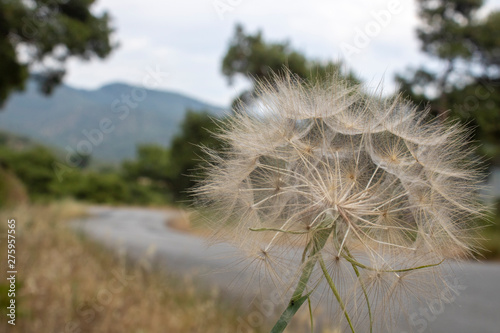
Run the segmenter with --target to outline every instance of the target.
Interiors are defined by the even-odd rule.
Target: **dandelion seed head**
[[[458,123],[448,123],[430,117],[429,110],[421,111],[400,96],[384,98],[366,92],[362,86],[351,86],[333,75],[328,82],[305,84],[289,73],[282,76],[276,75],[273,82],[258,84],[255,105],[262,110],[257,114],[250,114],[241,109],[232,116],[218,137],[226,143],[227,148],[221,152],[207,150],[209,157],[207,176],[194,191],[199,203],[216,212],[214,222],[221,240],[231,242],[246,251],[257,249],[259,260],[269,261],[269,251],[273,251],[273,260],[286,263],[286,268],[297,272],[287,283],[296,284],[301,271],[311,262],[314,269],[306,289],[314,290],[315,284],[324,273],[317,263],[321,257],[334,281],[344,281],[347,277],[354,281],[341,286],[340,294],[346,299],[344,313],[350,311],[359,313],[360,289],[376,311],[378,320],[394,315],[390,309],[411,303],[405,299],[425,295],[418,290],[442,284],[440,262],[473,253],[471,221],[485,212],[478,198],[482,176],[479,162],[467,141],[468,134]],[[273,275],[281,277],[274,264]]]

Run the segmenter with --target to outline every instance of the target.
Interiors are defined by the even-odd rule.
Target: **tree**
[[[271,76],[275,73],[282,71],[284,67],[288,68],[291,72],[300,78],[306,80],[324,79],[327,75],[336,73],[341,75],[351,82],[355,83],[359,83],[359,81],[352,72],[342,75],[342,64],[330,61],[324,62],[317,60],[309,60],[302,54],[292,48],[288,42],[283,42],[273,43],[264,41],[262,33],[259,31],[255,34],[246,34],[242,25],[236,24],[235,33],[229,45],[227,52],[222,61],[222,71],[231,85],[236,75],[242,75],[253,82],[262,80],[271,81]],[[248,102],[255,92],[253,88],[242,93],[238,98],[244,103]]]
[[[397,76],[397,80],[401,85],[401,90],[424,108],[424,101],[428,100],[433,113],[442,117],[449,117],[466,122],[473,132],[475,139],[481,143],[481,153],[493,159],[493,163],[500,165],[500,38],[496,32],[500,30],[500,12],[495,11],[482,18],[477,14],[483,4],[483,0],[418,0],[419,13],[422,23],[417,32],[423,52],[435,59],[441,64],[443,69],[437,71],[422,67]]]
[[[146,179],[151,182],[157,187],[162,188],[166,188],[170,175],[170,154],[169,150],[161,146],[154,144],[144,144],[137,147],[137,155],[136,160],[123,162],[122,167],[126,179],[131,180],[135,180]]]
[[[167,193],[176,201],[189,199],[187,192],[195,183],[194,178],[200,175],[200,164],[203,157],[203,146],[217,149],[221,147],[220,142],[210,134],[218,130],[217,124],[208,112],[201,112],[188,110],[179,131],[172,140],[170,148],[166,148],[153,144],[140,145],[137,149],[137,158],[133,161],[125,161],[122,165],[124,177],[127,181],[133,181],[137,183],[145,183],[158,193]]]
[[[29,194],[33,198],[42,198],[50,195],[52,184],[56,181],[56,177],[53,171],[53,165],[56,160],[56,158],[52,152],[42,146],[36,146],[29,149],[17,152],[5,147],[0,147],[0,167],[11,172],[20,180],[24,183]]]
[[[64,63],[71,57],[88,60],[94,57],[104,58],[117,46],[109,40],[113,30],[110,26],[110,18],[106,12],[99,15],[90,12],[95,0],[35,0],[31,1],[13,0],[0,0],[0,107],[13,90],[22,90],[31,71],[38,74],[34,76],[39,82],[41,91],[48,94],[61,82],[65,72]]]
[[[214,149],[219,149],[223,146],[220,141],[213,137],[212,133],[218,131],[218,125],[207,112],[197,112],[188,110],[188,111],[182,124],[180,133],[176,135],[172,141],[170,152],[170,184],[175,200],[184,200],[188,199],[188,195],[186,191],[195,185],[195,177],[200,176],[200,164],[203,157],[202,145]]]

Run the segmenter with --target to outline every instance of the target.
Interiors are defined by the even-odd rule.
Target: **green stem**
[[[312,258],[305,265],[298,283],[296,289],[293,294],[292,296],[292,300],[295,299],[300,298],[302,295],[309,280],[317,260],[316,258]]]
[[[350,256],[342,255],[342,257],[343,257],[353,265],[354,265],[363,269],[367,269],[368,270],[381,272],[394,273],[404,272],[416,270],[433,267],[438,266],[445,261],[444,260],[444,259],[439,262],[439,263],[420,266],[402,269],[392,270],[384,270],[378,269],[362,264],[355,260]]]
[[[279,319],[272,329],[270,333],[282,333],[295,314],[302,305],[309,297],[312,292],[311,292],[297,299],[291,299],[287,307],[280,317]]]
[[[312,241],[313,245],[308,258],[308,260],[303,269],[296,288],[287,307],[284,311],[275,325],[272,329],[270,333],[279,333],[283,332],[293,316],[304,302],[308,299],[312,291],[305,295],[303,295],[304,291],[311,276],[313,269],[317,262],[317,255],[324,247],[328,238],[333,231],[333,227],[326,229],[322,229],[316,232],[310,242],[306,247],[307,249]]]
[[[310,297],[308,297],[308,305],[310,317],[311,331],[311,333],[314,333],[314,325],[312,309]]]
[[[363,282],[362,281],[360,277],[360,273],[358,268],[355,264],[351,263],[351,264],[360,284],[367,304],[367,308],[369,317],[370,327],[370,333],[374,332],[373,331],[373,320],[372,315],[371,308],[367,292]],[[350,252],[346,246],[345,248],[344,248],[349,257],[352,258],[352,256]]]
[[[320,265],[327,281],[340,306],[345,316],[350,327],[352,332],[355,333],[355,331],[351,320],[348,314],[344,303],[331,277],[328,272],[327,268],[322,257],[321,253],[319,253],[318,256]]]

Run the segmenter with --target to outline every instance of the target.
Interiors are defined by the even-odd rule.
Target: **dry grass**
[[[166,221],[167,226],[178,231],[206,237],[210,235],[211,231],[212,231],[207,224],[200,223],[200,219],[199,214],[195,211],[178,210],[178,214],[171,218]]]
[[[29,198],[24,185],[22,183],[13,173],[0,168],[0,206],[12,206],[18,203],[27,203],[29,200]]]
[[[482,259],[500,261],[500,230],[494,228],[490,226],[486,228],[482,231],[483,239],[481,245],[483,249],[481,255],[484,256],[479,259]]]
[[[98,245],[78,235],[68,227],[68,220],[84,213],[84,207],[70,202],[44,206],[23,206],[0,212],[2,253],[6,253],[5,220],[13,217],[17,220],[16,233],[18,281],[16,327],[9,326],[2,320],[0,331],[17,332],[199,332],[236,332],[238,324],[238,311],[224,303],[215,292],[202,291],[189,279],[182,280],[156,272],[148,271],[138,266],[131,266],[107,253]],[[0,264],[1,271],[6,272],[6,264],[3,259]],[[6,295],[0,295],[3,304]]]

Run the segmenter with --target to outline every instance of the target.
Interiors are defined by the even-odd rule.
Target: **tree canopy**
[[[265,41],[261,30],[254,34],[250,34],[246,33],[242,25],[237,24],[235,28],[235,33],[231,40],[227,51],[222,61],[222,74],[227,77],[229,84],[232,84],[235,76],[240,75],[249,79],[253,82],[265,80],[269,80],[273,74],[281,71],[285,68],[289,69],[291,73],[305,80],[309,80],[322,79],[331,74],[336,73],[343,76],[348,80],[354,83],[358,83],[359,81],[352,72],[344,74],[342,71],[342,63],[338,62],[313,60],[309,59],[304,55],[298,51],[293,49],[288,41],[280,42],[271,42]],[[242,93],[238,98],[243,102],[248,102],[255,92],[253,88]]]
[[[458,0],[454,1],[438,0],[418,0],[419,15],[422,23],[417,32],[422,51],[441,64],[441,70],[432,70],[425,66],[397,76],[402,91],[415,101],[423,106],[427,100],[433,112],[438,115],[463,120],[472,129],[476,140],[481,143],[481,152],[486,156],[493,159],[493,163],[500,165],[500,37],[497,32],[500,31],[500,11],[493,11],[484,16],[479,11],[483,5],[483,0]]]
[[[220,149],[222,144],[212,133],[219,131],[218,125],[207,112],[196,112],[188,111],[182,124],[180,132],[173,138],[170,150],[171,154],[170,183],[174,199],[179,200],[185,200],[190,197],[186,191],[195,185],[195,177],[200,177],[203,172],[199,169],[202,165],[203,153],[201,146],[208,147],[214,149]]]
[[[125,180],[140,181],[148,183],[155,189],[159,191],[168,192],[172,199],[177,202],[190,198],[187,192],[195,183],[194,177],[200,176],[201,172],[200,168],[203,152],[201,146],[217,149],[221,147],[221,142],[211,134],[218,130],[218,126],[208,112],[200,112],[188,110],[178,132],[174,137],[169,148],[153,144],[145,144],[137,147],[137,158],[132,161],[126,161],[122,164]]]
[[[117,46],[112,42],[110,37],[113,31],[108,13],[94,14],[91,10],[95,0],[35,0],[31,1],[13,0],[0,0],[0,107],[13,90],[23,90],[25,82],[32,72],[38,74],[34,77],[39,81],[42,92],[48,94],[61,82],[65,72],[65,63],[71,56],[86,60],[96,57],[104,58]]]

